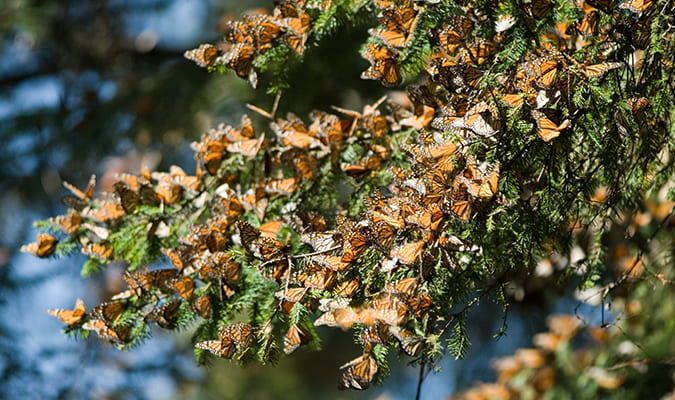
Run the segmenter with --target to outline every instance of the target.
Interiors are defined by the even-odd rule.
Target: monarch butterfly
[[[316,264],[311,264],[304,276],[299,281],[306,287],[312,289],[324,290],[332,285],[335,278],[335,274],[332,270],[320,267]]]
[[[615,0],[586,0],[586,4],[587,4],[593,7],[601,10],[607,13],[610,13],[616,5],[617,1]]]
[[[584,74],[587,78],[600,78],[610,71],[614,69],[618,68],[622,66],[622,64],[617,62],[612,62],[608,63],[604,63],[586,66],[582,66],[582,70]]]
[[[274,180],[267,182],[264,188],[266,192],[270,194],[287,195],[292,194],[297,188],[298,180],[295,178],[287,178],[289,179]]]
[[[373,325],[366,327],[359,335],[359,340],[363,343],[367,343],[385,345],[389,343],[393,337],[392,336],[389,331],[390,327],[389,325],[382,323],[378,322]]]
[[[562,130],[563,130],[569,126],[570,121],[566,119],[560,125],[556,125],[554,122],[547,118],[545,114],[538,110],[532,110],[532,116],[535,120],[537,128],[537,132],[542,139],[547,142],[559,136]]]
[[[166,284],[167,287],[174,291],[183,299],[188,300],[192,297],[194,291],[195,285],[193,279],[188,276],[185,276],[180,278],[176,279],[169,280]]]
[[[236,347],[233,341],[230,338],[226,337],[219,340],[212,340],[204,341],[196,343],[195,347],[199,349],[206,350],[220,357],[230,359],[235,354]]]
[[[335,287],[333,291],[337,296],[351,298],[359,286],[359,282],[356,278],[352,280],[342,282]]]
[[[633,117],[637,120],[641,120],[648,105],[649,105],[649,101],[643,97],[635,98],[630,98],[627,103],[631,110]]]
[[[530,16],[534,18],[539,20],[544,18],[552,10],[553,6],[552,0],[533,0],[528,4],[527,4],[525,9]]]
[[[388,252],[395,239],[396,229],[389,224],[383,221],[378,221],[371,224],[372,234],[371,239],[379,248],[385,252]]]
[[[411,331],[403,329],[397,326],[390,326],[389,330],[399,343],[401,350],[408,355],[412,357],[418,356],[425,344],[425,337],[418,335]]]
[[[562,68],[561,61],[554,56],[546,56],[548,57],[543,57],[527,64],[531,70],[527,74],[533,74],[536,82],[544,89],[548,89],[550,87],[556,82],[558,75]]]
[[[508,94],[503,96],[499,99],[511,107],[517,107],[521,106],[524,102],[524,98],[521,95],[517,94]]]
[[[490,136],[498,131],[490,125],[499,122],[494,116],[491,107],[484,102],[480,102],[466,112],[463,117],[455,120],[450,124],[458,129],[459,128],[468,129],[481,136]]]
[[[235,45],[232,49],[223,55],[223,60],[227,68],[232,69],[239,78],[247,79],[253,88],[256,88],[257,84],[257,74],[253,66],[253,62],[256,55],[256,48],[249,44],[241,43]]]
[[[183,187],[171,179],[170,175],[165,174],[158,178],[157,189],[157,196],[162,203],[169,205],[173,204],[180,200],[182,193]]]
[[[94,318],[101,319],[108,323],[112,323],[117,321],[126,310],[127,306],[127,301],[114,301],[100,304],[92,309],[91,314]]]
[[[405,300],[408,306],[412,311],[417,318],[421,318],[426,313],[433,303],[432,298],[425,292],[421,292],[415,295],[407,297]]]
[[[81,248],[81,253],[95,258],[103,261],[112,259],[113,253],[113,248],[106,242],[102,242],[94,244],[89,244]]]
[[[198,48],[186,51],[183,56],[189,60],[193,61],[199,66],[204,68],[213,66],[219,52],[217,48],[210,44],[201,44]]]
[[[200,316],[206,320],[210,314],[211,308],[211,303],[210,298],[206,295],[202,295],[194,300],[191,304],[192,309]]]
[[[368,302],[366,307],[359,312],[359,316],[363,323],[367,325],[371,325],[375,323],[375,319],[391,325],[398,325],[402,323],[407,314],[407,307],[397,296],[390,293],[382,293],[376,298]]]
[[[63,215],[49,218],[49,222],[60,227],[63,232],[67,234],[72,234],[78,231],[81,225],[82,221],[82,215],[78,212],[74,210],[69,208],[66,215]]]
[[[26,252],[38,257],[42,258],[46,258],[52,255],[56,249],[56,245],[58,241],[55,237],[49,234],[45,233],[40,233],[37,237],[37,242],[30,243],[22,246],[20,249],[21,252]]]
[[[100,319],[94,319],[84,323],[81,329],[95,331],[98,337],[105,339],[117,344],[122,344],[130,339],[130,330],[131,326],[127,325],[123,325],[113,328],[109,327],[106,322]]]
[[[85,209],[82,215],[93,218],[96,222],[106,222],[120,218],[126,214],[118,200],[113,200],[95,199],[93,203],[93,207]],[[71,219],[71,222],[75,223],[76,219]],[[71,216],[69,211],[69,216],[75,218],[74,214]],[[79,219],[81,220],[81,216],[78,215]],[[64,225],[61,226],[65,229]]]
[[[295,303],[301,301],[309,288],[303,287],[297,287],[299,288],[294,288],[282,290],[275,293],[275,296],[283,300],[289,301]]]
[[[311,334],[303,327],[297,324],[293,324],[289,329],[286,334],[284,338],[284,353],[289,354],[293,352],[299,347],[304,344],[309,343],[312,339]]]
[[[654,0],[630,0],[620,4],[618,8],[627,9],[634,13],[643,13],[652,6]]]
[[[492,198],[497,193],[499,177],[499,162],[492,169],[492,171],[488,177],[482,176],[472,181],[470,180],[465,180],[467,189],[470,194],[475,197],[487,199]]]
[[[262,145],[264,140],[264,136],[262,136],[258,139],[252,139],[239,141],[232,143],[228,144],[226,148],[228,152],[242,154],[242,155],[252,157],[257,155]]]
[[[69,327],[74,325],[81,321],[84,316],[86,311],[84,302],[80,299],[76,299],[76,304],[73,310],[61,309],[51,309],[47,311],[48,314],[57,318],[61,322],[69,326]]]
[[[599,31],[600,13],[594,10],[587,14],[582,18],[573,23],[565,30],[565,34],[569,35],[574,34],[578,34],[586,36],[596,35]]]
[[[331,232],[310,232],[301,235],[300,240],[301,242],[310,246],[317,252],[323,252],[328,251],[337,247],[338,245],[338,239],[339,235]]]
[[[651,38],[651,18],[646,20],[642,19],[631,18],[627,23],[617,24],[616,27],[617,31],[623,34],[630,43],[635,47],[639,49],[646,49],[650,42]]]
[[[285,18],[279,22],[281,26],[285,28],[285,32],[283,36],[283,40],[285,44],[299,55],[303,55],[308,35],[311,20],[309,15],[306,13],[300,13],[297,17]]]
[[[63,185],[73,194],[64,196],[61,200],[64,205],[77,211],[82,211],[89,206],[93,196],[94,186],[95,186],[96,176],[92,175],[90,178],[87,189],[83,192],[78,189],[69,183],[63,180]]]
[[[496,42],[479,38],[475,38],[471,43],[464,48],[460,48],[460,56],[465,64],[483,65],[496,51],[498,46]]]
[[[137,270],[133,271],[128,271],[129,278],[145,289],[150,290],[158,288],[165,285],[169,280],[176,278],[179,271],[173,268],[167,269],[160,269],[148,271],[146,267],[145,273]]]
[[[116,181],[113,186],[115,191],[119,197],[121,204],[123,209],[126,214],[132,214],[136,208],[136,207],[140,205],[140,197],[131,187],[126,181]]]
[[[227,237],[221,233],[215,231],[211,231],[206,237],[206,246],[210,252],[214,253],[220,251],[225,250],[227,246]]]
[[[354,323],[360,323],[362,322],[357,311],[350,307],[347,306],[342,308],[336,308],[335,310],[327,311],[314,321],[314,325],[317,326],[325,325],[331,327],[339,327],[344,330],[350,329]]]
[[[480,251],[480,247],[467,242],[454,235],[443,235],[438,238],[438,245],[447,250],[454,251],[465,251],[478,252]]]
[[[362,54],[372,65],[360,75],[362,79],[367,79],[378,80],[385,86],[391,87],[399,85],[402,81],[402,77],[398,67],[394,58],[394,54],[390,50],[383,46],[368,42],[366,50]]]
[[[314,255],[311,259],[319,264],[334,271],[339,272],[346,270],[350,266],[350,262],[343,262],[342,256],[338,256],[326,255],[320,254],[322,255]]]
[[[340,369],[346,369],[340,379],[338,388],[341,390],[351,388],[359,390],[363,390],[368,388],[378,370],[377,362],[375,360],[370,354],[364,354],[347,363],[340,367]]]
[[[176,299],[165,303],[159,307],[155,308],[145,316],[144,320],[147,322],[154,322],[161,327],[167,329],[174,329],[178,320],[181,299]]]
[[[238,322],[238,323],[231,325],[221,327],[218,332],[221,340],[230,339],[237,345],[241,347],[245,348],[249,347],[252,339],[253,333],[253,328],[250,324],[243,322]]]
[[[471,19],[461,16],[451,16],[451,19],[443,25],[442,29],[436,34],[437,38],[442,49],[451,54],[454,54],[456,50],[461,44],[465,37],[470,37],[473,27],[473,22]]]
[[[239,283],[239,277],[241,273],[241,265],[234,260],[230,254],[220,251],[215,253],[211,257],[214,267],[217,278],[223,278],[232,285]]]
[[[424,241],[416,241],[412,242],[406,243],[392,250],[389,255],[391,259],[396,259],[402,264],[411,264],[415,262],[420,254],[424,246]]]
[[[414,8],[405,5],[400,7],[392,7],[382,10],[378,16],[379,21],[385,27],[381,29],[376,29],[372,28],[368,31],[370,35],[383,41],[388,48],[395,48],[406,47],[413,36],[419,14]]]
[[[417,288],[417,285],[419,281],[419,277],[413,277],[409,278],[406,278],[396,281],[387,284],[383,290],[386,292],[396,293],[403,294],[409,296],[413,294]]]
[[[236,223],[240,235],[241,241],[241,245],[248,250],[253,252],[253,249],[257,248],[260,235],[260,231],[249,223],[241,220]]]
[[[372,222],[371,225],[376,224],[383,222],[395,228],[400,229],[404,228],[404,218],[400,210],[390,207],[386,207],[380,210],[374,209],[369,209],[369,216]]]

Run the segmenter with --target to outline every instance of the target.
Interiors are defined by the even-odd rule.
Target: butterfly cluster
[[[284,0],[277,3],[271,14],[262,12],[246,15],[242,20],[234,21],[228,21],[224,43],[219,47],[209,44],[203,44],[197,48],[185,52],[185,57],[193,61],[201,67],[214,67],[223,66],[234,71],[239,78],[247,79],[255,89],[258,79],[254,64],[256,57],[263,55],[280,41],[298,55],[303,55],[309,34],[311,18],[303,9],[307,5],[305,1]]]
[[[77,247],[95,263],[126,262],[129,266],[123,276],[128,288],[88,311],[80,300],[73,310],[49,310],[71,330],[90,331],[122,348],[148,336],[150,324],[175,330],[199,321],[194,340],[199,358],[209,353],[226,359],[270,361],[281,351],[288,354],[318,341],[316,327],[323,326],[352,331],[362,348],[361,355],[343,364],[339,388],[367,389],[376,379],[388,348],[422,361],[439,350],[438,340],[448,328],[449,310],[460,301],[447,288],[463,274],[480,273],[466,269],[484,259],[483,237],[471,227],[487,225],[494,215],[510,213],[542,175],[523,178],[512,166],[528,146],[553,147],[573,134],[582,115],[574,100],[615,74],[624,74],[631,67],[616,49],[621,45],[639,52],[648,44],[652,2],[585,1],[572,6],[578,19],[553,21],[555,4],[550,0],[498,4],[491,14],[470,2],[454,2],[450,13],[440,1],[375,1],[369,8],[378,26],[371,28],[362,54],[371,64],[361,75],[391,88],[402,84],[415,47],[425,48],[417,83],[357,111],[334,107],[334,111],[312,111],[306,120],[290,112],[281,117],[268,112],[269,130],[259,130],[245,114],[237,127],[221,123],[190,144],[197,160],[194,176],[174,165],[169,171],[118,175],[112,191],[94,196],[95,177],[83,192],[67,183],[69,194],[62,198],[68,213],[46,221],[60,236],[43,233],[23,250],[44,258]],[[255,58],[283,45],[302,55],[317,14],[331,8],[319,2],[278,2],[271,13],[256,13],[228,23],[224,46],[204,44],[184,55],[204,67],[225,66],[256,86]],[[636,94],[624,104],[634,122],[646,121],[650,105],[646,97]],[[624,137],[630,134],[632,124],[619,109],[615,117]],[[354,199],[341,204],[338,183],[352,188]],[[538,32],[529,45],[515,46],[522,32]],[[512,142],[527,144],[520,152],[503,150]],[[609,17],[619,21],[619,28],[609,29]],[[522,135],[514,138],[514,125]]]

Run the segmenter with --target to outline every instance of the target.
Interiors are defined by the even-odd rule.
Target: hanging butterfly
[[[226,53],[223,56],[223,61],[227,68],[231,69],[235,72],[237,76],[243,79],[247,79],[253,88],[256,88],[258,80],[256,72],[254,68],[254,59],[257,54],[254,46],[242,43],[234,46]]]
[[[652,5],[654,1],[652,0],[629,0],[624,2],[619,5],[619,8],[628,10],[634,13],[640,14],[648,10]]]
[[[472,30],[474,25],[472,20],[463,16],[458,16],[454,15],[450,17],[449,21],[444,23],[441,30],[436,35],[439,43],[442,49],[451,55],[455,54],[456,50],[460,47],[465,38],[471,37]]]
[[[306,293],[309,288],[303,287],[294,288],[286,289],[276,292],[275,296],[283,300],[288,301],[294,303],[300,302]]]
[[[409,356],[414,357],[419,355],[424,347],[425,343],[425,337],[418,335],[411,331],[403,329],[397,326],[390,326],[389,331],[396,339],[399,343],[401,350]]]
[[[253,327],[249,324],[245,322],[239,322],[232,325],[224,326],[219,329],[219,335],[222,339],[226,338],[230,338],[236,345],[246,349],[250,346],[253,336]]]
[[[117,322],[128,307],[128,303],[125,301],[112,301],[103,303],[93,308],[91,312],[92,317],[103,320],[107,323],[112,323]]]
[[[48,314],[57,318],[61,322],[69,326],[70,327],[77,324],[81,321],[84,316],[86,311],[84,302],[80,299],[76,299],[76,304],[73,310],[61,309],[51,309],[47,311]]]
[[[620,68],[624,64],[617,62],[610,62],[608,63],[604,63],[586,66],[582,66],[582,71],[587,78],[596,78],[600,79],[608,72],[614,69]]]
[[[630,18],[624,23],[616,24],[616,30],[624,35],[631,44],[638,49],[646,49],[651,40],[651,18],[647,19]]]
[[[234,354],[236,350],[236,347],[233,341],[228,336],[219,340],[209,340],[196,343],[195,347],[199,349],[206,350],[220,357],[230,359]]]
[[[383,41],[388,48],[392,49],[406,47],[413,37],[419,14],[416,9],[406,4],[399,6],[395,6],[384,9],[379,13],[378,18],[383,27],[378,29],[372,28],[368,30],[370,35]]]
[[[489,199],[495,196],[498,190],[499,172],[499,162],[492,167],[492,171],[489,175],[485,174],[481,176],[464,180],[469,194],[474,197],[482,199]]]
[[[25,245],[21,246],[20,251],[29,253],[34,256],[42,258],[46,258],[52,255],[56,249],[56,245],[58,241],[55,237],[47,233],[40,233],[37,237],[37,242],[30,243]]]
[[[58,226],[64,233],[68,234],[72,234],[78,231],[81,225],[82,221],[82,215],[78,212],[74,210],[69,208],[66,215],[63,215],[49,218],[49,222],[53,224]]]
[[[362,54],[372,65],[360,75],[362,79],[367,79],[378,80],[387,87],[391,87],[399,85],[402,81],[402,77],[393,54],[387,47],[372,43],[367,43],[366,49]]]
[[[538,134],[545,142],[548,142],[555,138],[559,136],[562,131],[570,125],[570,121],[566,119],[559,126],[552,121],[542,112],[538,110],[532,110],[532,116],[535,120]]]
[[[389,331],[390,326],[381,322],[377,322],[377,323],[371,326],[366,327],[359,335],[359,339],[362,343],[366,343],[383,345],[387,345],[393,338]]]
[[[396,259],[399,263],[404,264],[411,264],[415,262],[420,254],[424,246],[424,241],[416,241],[412,242],[406,243],[395,248],[390,252],[389,257],[392,259]]]
[[[407,307],[397,295],[383,292],[374,299],[369,301],[359,312],[359,318],[364,325],[372,325],[376,323],[376,321],[380,321],[390,325],[398,325],[402,323],[407,315],[408,311]]]
[[[211,311],[212,305],[211,307],[211,302],[208,295],[202,295],[194,300],[191,304],[191,308],[201,317],[205,319],[209,317]]]
[[[155,308],[144,317],[145,322],[154,322],[161,327],[167,329],[174,329],[178,321],[180,305],[182,301],[180,299],[176,299],[167,302],[160,306]]]
[[[411,296],[416,291],[419,280],[419,277],[411,277],[402,279],[389,283],[384,287],[383,291],[398,294],[402,294],[406,296]]]
[[[617,0],[586,0],[585,3],[594,8],[599,9],[605,12],[606,13],[611,13],[615,7],[617,3]]]
[[[368,388],[378,370],[377,362],[375,360],[370,354],[364,354],[356,358],[340,367],[340,369],[345,369],[339,382],[338,388],[341,390],[352,388],[350,389],[364,390]]]
[[[598,11],[593,10],[580,19],[571,24],[565,31],[565,34],[568,35],[577,34],[585,36],[592,36],[598,34],[599,30],[600,15]]]
[[[94,174],[90,178],[87,189],[83,192],[64,180],[63,184],[72,194],[70,195],[66,195],[61,199],[62,203],[69,208],[80,212],[89,206],[92,200],[96,178]]]
[[[304,344],[309,343],[312,339],[311,334],[303,327],[297,324],[293,324],[289,329],[286,334],[284,338],[284,353],[289,354],[293,352],[299,347]]]
[[[303,55],[310,27],[311,19],[308,13],[301,12],[295,17],[284,18],[279,21],[279,23],[285,30],[283,37],[283,42],[298,55]]]
[[[195,288],[195,284],[192,278],[188,276],[183,276],[181,277],[170,280],[165,284],[169,289],[173,291],[182,298],[189,301],[192,297]]]
[[[359,287],[359,279],[354,279],[350,280],[341,282],[333,289],[333,293],[341,297],[351,298]]]
[[[102,242],[91,244],[86,245],[81,248],[81,253],[97,259],[103,261],[111,260],[113,256],[113,248],[107,242],[103,241]]]
[[[643,118],[646,110],[649,104],[649,102],[646,98],[642,97],[636,97],[630,98],[627,102],[627,104],[630,108],[633,116],[637,121],[641,121]]]
[[[189,60],[193,61],[199,66],[204,68],[214,66],[216,60],[218,56],[219,52],[216,46],[209,44],[201,44],[198,48],[186,51],[183,56]]]
[[[82,325],[82,329],[95,331],[98,337],[105,339],[115,344],[122,345],[130,340],[131,336],[131,325],[120,325],[113,328],[108,326],[106,322],[100,319],[94,319],[86,322]]]
[[[525,5],[525,9],[528,14],[535,19],[540,20],[546,17],[551,11],[553,7],[553,3],[552,0],[532,0],[531,2]]]

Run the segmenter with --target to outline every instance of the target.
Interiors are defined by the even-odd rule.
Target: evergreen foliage
[[[579,247],[584,255],[545,277],[561,287],[576,285],[583,289],[606,284],[603,300],[630,278],[638,278],[634,267],[658,261],[651,238],[664,231],[672,236],[672,198],[674,132],[672,127],[674,70],[673,3],[669,0],[609,4],[614,2],[509,1],[371,2],[344,1],[280,1],[270,14],[247,15],[229,24],[224,44],[203,44],[185,56],[212,71],[232,70],[255,87],[261,74],[270,93],[280,94],[293,83],[287,76],[325,40],[346,26],[371,28],[361,55],[371,64],[361,76],[394,88],[410,82],[404,97],[399,91],[361,110],[313,111],[306,120],[289,112],[284,118],[268,112],[271,131],[263,133],[245,115],[237,128],[221,123],[192,144],[198,165],[193,176],[174,166],[169,172],[144,171],[140,176],[120,175],[114,193],[93,197],[93,184],[83,192],[71,187],[65,201],[70,213],[39,224],[47,230],[61,230],[61,244],[44,239],[25,248],[39,256],[70,251],[74,242],[90,257],[82,269],[86,276],[112,262],[124,263],[129,289],[85,314],[63,309],[58,315],[70,330],[91,330],[124,349],[147,337],[149,323],[177,330],[199,321],[193,338],[200,363],[210,353],[243,363],[256,360],[266,364],[306,343],[319,348],[315,326],[326,325],[352,331],[364,354],[343,365],[340,388],[364,389],[385,374],[387,352],[400,351],[428,370],[445,354],[461,358],[470,342],[464,318],[484,296],[494,296],[507,311],[507,286],[531,278],[540,260],[570,256]],[[648,236],[634,235],[627,251],[636,251],[635,264],[613,275],[609,269],[615,248],[607,246],[620,218],[629,220],[638,210],[662,207]],[[673,276],[662,276],[671,292]]]

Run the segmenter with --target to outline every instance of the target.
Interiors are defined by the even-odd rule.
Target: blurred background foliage
[[[81,296],[90,305],[118,290],[120,269],[108,268],[105,273],[85,282],[78,277],[82,259],[38,260],[17,251],[34,237],[30,222],[65,212],[58,199],[63,192],[61,179],[83,188],[92,172],[99,176],[100,190],[109,190],[114,172],[138,172],[142,165],[163,171],[175,163],[193,174],[195,165],[188,143],[219,122],[237,123],[248,102],[270,110],[273,98],[232,75],[208,74],[181,56],[185,50],[218,38],[223,21],[268,2],[231,3],[224,1],[145,0],[36,1],[4,0],[0,5],[0,165],[0,292],[0,385],[8,398],[130,398],[231,399],[316,398],[316,392],[323,398],[412,398],[417,384],[417,368],[407,368],[405,359],[390,363],[393,369],[385,385],[363,393],[337,391],[335,372],[349,350],[355,357],[359,351],[349,334],[319,329],[323,341],[321,354],[301,350],[276,366],[253,365],[241,368],[222,360],[206,368],[196,368],[188,331],[174,336],[155,330],[154,339],[131,351],[122,353],[90,337],[84,345],[59,333],[60,323],[44,313],[47,308],[68,308]],[[473,344],[463,361],[445,360],[439,373],[427,376],[422,398],[440,398],[477,381],[496,382],[523,398],[563,398],[574,391],[580,398],[621,397],[650,388],[655,397],[672,389],[674,323],[672,254],[660,266],[656,266],[630,293],[623,286],[610,308],[600,302],[581,302],[586,296],[557,288],[555,275],[516,278],[508,292],[514,305],[507,314],[508,334],[495,341],[505,317],[494,299],[485,298],[469,317],[468,328]],[[379,83],[358,78],[368,63],[357,56],[360,44],[368,37],[365,27],[340,32],[306,54],[304,61],[288,75],[293,87],[282,95],[279,112],[292,110],[299,115],[334,105],[358,110],[384,93]],[[547,363],[535,366],[522,364],[515,349],[532,346],[533,334],[546,330],[546,317],[553,312],[581,315],[588,326],[601,326],[608,334],[599,341],[584,332],[553,349],[539,349]],[[659,214],[645,203],[646,223],[637,222],[640,212],[616,223],[619,233],[634,225],[633,242],[650,244]],[[495,363],[496,372],[490,369],[490,359],[509,357],[521,363],[517,373],[509,375]],[[621,390],[613,392],[601,382],[601,372],[589,373],[591,366],[622,382]],[[665,232],[655,242],[667,248],[673,244],[672,216]],[[551,258],[540,270],[575,261]],[[607,270],[619,268],[627,261],[619,256]],[[609,237],[607,246],[615,246],[618,239]]]

